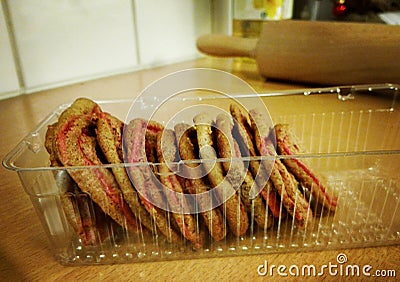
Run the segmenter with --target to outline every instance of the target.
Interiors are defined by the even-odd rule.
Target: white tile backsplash
[[[0,99],[10,96],[18,94],[20,89],[18,79],[17,73],[15,65],[12,51],[10,38],[8,32],[3,7],[0,2]]]
[[[134,30],[132,22],[132,8],[130,0],[87,0],[83,1],[61,0],[56,1],[50,0],[13,0],[8,2],[24,79],[25,87],[29,89],[39,88],[50,84],[60,84],[70,81],[79,80],[90,77],[134,67],[137,63]]]
[[[2,0],[8,9],[11,26],[16,44],[15,52],[18,56],[23,86],[19,86],[15,70],[13,57],[5,29],[4,14],[1,10],[0,27],[0,98],[3,93],[22,89],[27,92],[33,92],[38,90],[123,72],[195,58],[199,55],[195,44],[196,38],[203,34],[212,32],[212,0],[62,0]]]
[[[183,0],[135,0],[136,14],[136,21],[138,33],[138,45],[140,57],[140,63],[146,65],[157,65],[189,58],[192,58],[198,54],[195,43],[198,36],[207,33],[211,32],[211,7],[210,1]]]

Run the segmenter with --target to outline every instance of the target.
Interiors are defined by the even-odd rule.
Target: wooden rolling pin
[[[209,55],[224,57],[250,57],[255,59],[260,74],[267,78],[314,84],[329,85],[344,85],[372,83],[400,83],[400,26],[394,26],[382,24],[337,22],[325,22],[288,20],[264,22],[259,39],[242,38],[223,35],[206,35],[196,40],[199,51]]]

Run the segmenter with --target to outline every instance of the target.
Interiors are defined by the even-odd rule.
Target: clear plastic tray
[[[203,248],[196,250],[187,242],[169,243],[153,233],[132,234],[115,228],[108,229],[110,239],[93,246],[84,246],[69,224],[61,206],[59,182],[59,177],[65,175],[71,167],[49,167],[49,157],[44,146],[44,138],[48,126],[57,120],[59,115],[69,105],[62,105],[54,111],[19,143],[2,161],[6,168],[16,171],[26,192],[29,196],[49,239],[54,256],[60,263],[70,265],[123,263],[272,253],[277,252],[295,252],[328,249],[400,244],[400,132],[399,85],[384,84],[289,91],[277,93],[231,95],[233,99],[250,103],[260,97],[268,108],[274,123],[289,123],[309,153],[293,157],[307,159],[319,173],[325,175],[329,185],[338,195],[339,203],[335,213],[323,212],[316,214],[312,224],[303,229],[297,227],[289,217],[275,220],[272,228],[264,230],[251,223],[245,236],[237,237],[229,235],[222,241],[216,242],[209,238]],[[203,93],[178,97],[163,104],[154,118],[160,121],[171,112],[176,112],[176,105],[183,107],[201,104],[212,104],[227,109],[230,103],[229,98]],[[100,101],[101,108],[124,120],[133,101]],[[144,111],[148,105],[143,101]]]

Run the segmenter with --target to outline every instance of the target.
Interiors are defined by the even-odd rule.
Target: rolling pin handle
[[[254,58],[256,45],[259,39],[255,38],[246,38],[231,36],[220,34],[209,34],[198,38],[197,43],[197,47],[199,51],[208,55],[220,57],[249,57]]]

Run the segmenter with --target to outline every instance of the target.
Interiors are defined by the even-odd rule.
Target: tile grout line
[[[134,34],[133,34],[135,41],[135,52],[137,63],[140,67],[142,63],[141,56],[140,48],[138,31],[137,18],[137,11],[136,0],[131,0],[131,4],[132,20]]]
[[[18,48],[15,37],[14,28],[11,20],[11,16],[8,5],[7,0],[2,0],[1,3],[3,11],[6,24],[6,28],[8,33],[9,38],[9,42],[10,44],[13,57],[14,65],[16,70],[17,78],[19,86],[18,95],[23,94],[25,94],[25,89],[26,87],[22,69],[21,59],[19,55]]]

